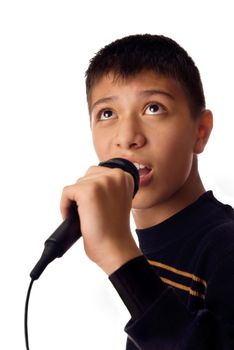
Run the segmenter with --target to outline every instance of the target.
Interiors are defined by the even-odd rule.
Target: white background
[[[131,34],[142,33],[162,34],[172,37],[188,51],[199,67],[203,81],[208,107],[213,111],[215,120],[213,133],[206,151],[200,158],[200,171],[207,189],[213,189],[217,198],[234,206],[233,127],[233,80],[234,76],[233,23],[232,1],[150,1],[107,1],[17,0],[2,0],[0,4],[0,159],[1,168],[0,173],[1,252],[0,257],[1,281],[0,316],[1,327],[0,348],[6,350],[25,349],[23,327],[24,303],[29,280],[29,273],[41,254],[44,242],[61,221],[59,206],[61,191],[64,185],[72,183],[81,176],[90,164],[96,164],[97,160],[92,148],[84,86],[84,74],[90,58],[104,45],[115,39]],[[124,349],[125,339],[123,328],[129,316],[106,276],[84,256],[81,240],[62,258],[52,263],[33,287],[29,312],[29,334],[31,350],[92,349]]]

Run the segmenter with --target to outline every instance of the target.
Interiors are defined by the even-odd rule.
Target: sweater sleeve
[[[229,254],[219,265],[216,269],[208,285],[205,303],[205,308],[194,312],[189,311],[180,299],[172,287],[164,285],[144,256],[136,258],[128,262],[110,276],[110,280],[114,286],[127,307],[132,317],[124,329],[128,335],[127,349],[156,350],[154,349],[167,350],[234,350],[234,295],[233,291],[234,281],[234,259],[233,254]]]

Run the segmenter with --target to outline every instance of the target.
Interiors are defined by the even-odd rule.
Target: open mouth
[[[138,170],[140,178],[140,185],[144,185],[148,184],[151,179],[152,175],[152,169],[147,166],[143,165],[144,164],[136,163],[134,161],[134,164]]]
[[[146,167],[142,169],[140,169],[138,170],[140,178],[141,177],[147,175],[151,170],[152,169]]]

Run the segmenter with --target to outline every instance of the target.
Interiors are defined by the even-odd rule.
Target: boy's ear
[[[197,121],[197,136],[194,148],[194,153],[197,154],[202,153],[208,140],[213,127],[213,116],[211,111],[206,109],[201,112],[201,113]]]

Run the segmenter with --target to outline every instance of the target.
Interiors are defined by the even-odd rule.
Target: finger
[[[92,166],[89,168],[88,169],[83,177],[79,177],[76,182],[77,183],[79,183],[87,181],[92,180],[99,177],[100,176],[107,174],[109,174],[111,171],[111,169],[106,167]]]
[[[78,206],[78,198],[77,194],[78,190],[76,185],[70,185],[72,186],[68,186],[64,187],[61,198],[60,205],[60,209],[63,219],[65,219],[69,217],[71,211],[71,207],[74,207],[74,205]]]

